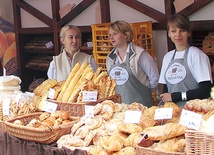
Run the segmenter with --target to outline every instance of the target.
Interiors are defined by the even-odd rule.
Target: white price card
[[[46,46],[46,48],[50,48],[54,46],[53,45],[52,41],[49,42],[45,44]]]
[[[183,125],[191,129],[199,130],[200,128],[201,121],[202,119],[202,115],[194,112],[183,109],[181,115],[179,124],[180,123],[182,125]]]
[[[57,104],[49,101],[45,101],[42,108],[42,111],[50,112],[51,113],[55,111],[56,111],[57,107]]]
[[[170,119],[172,118],[173,108],[159,108],[155,110],[154,120]]]
[[[55,90],[52,88],[50,88],[48,92],[48,98],[53,99],[54,99]]]
[[[89,105],[85,105],[85,116],[88,117],[94,117],[94,106]]]
[[[83,97],[82,101],[85,102],[93,102],[97,101],[97,91],[83,91]]]
[[[125,112],[125,116],[124,121],[126,123],[139,123],[140,122],[141,114],[142,116],[142,111],[136,111],[128,110]]]
[[[9,116],[9,112],[10,100],[11,99],[7,98],[3,100],[2,105],[2,110],[3,116]]]

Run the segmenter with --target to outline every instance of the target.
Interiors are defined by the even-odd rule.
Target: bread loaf
[[[166,140],[174,137],[179,136],[184,134],[187,128],[187,127],[184,126],[178,123],[168,123],[168,124],[156,126],[145,128],[143,131],[143,133],[147,134],[149,139],[152,140],[158,141],[159,140]]]

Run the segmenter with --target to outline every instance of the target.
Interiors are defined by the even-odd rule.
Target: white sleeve
[[[156,64],[153,59],[149,54],[150,53],[144,52],[142,52],[139,59],[139,64],[140,66],[147,76],[149,80],[151,89],[152,89],[152,91],[157,87],[158,83],[159,76],[159,72]]]
[[[47,72],[47,75],[49,79],[56,79],[56,72],[55,68],[54,61],[51,61],[49,68]]]
[[[188,61],[188,65],[190,66],[190,69],[194,77],[198,83],[204,81],[211,81],[212,83],[212,79],[211,68],[210,61],[208,57],[205,53],[200,52],[197,48],[192,47],[191,49],[194,51],[189,52],[190,56],[187,58],[191,61]]]

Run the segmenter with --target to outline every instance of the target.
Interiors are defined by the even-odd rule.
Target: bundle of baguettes
[[[57,101],[68,102],[81,102],[82,100],[83,91],[97,91],[98,93],[98,99],[105,98],[110,96],[115,95],[116,81],[112,79],[108,75],[106,71],[102,71],[102,68],[100,67],[97,68],[96,72],[94,72],[91,66],[88,62],[86,62],[82,64],[79,63],[75,64],[75,65],[71,71],[67,79],[63,85],[59,94],[58,93]]]

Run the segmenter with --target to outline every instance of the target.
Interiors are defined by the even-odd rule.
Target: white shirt
[[[57,79],[57,76],[55,66],[53,59],[50,63],[49,68],[47,72],[48,78],[53,79]],[[95,63],[94,58],[92,58],[90,63],[94,71],[96,71],[97,67],[96,62]],[[68,57],[67,56],[70,66],[72,66],[72,60]]]
[[[191,46],[189,49],[188,57],[187,59],[189,68],[193,76],[198,83],[204,81],[210,81],[212,82],[211,68],[209,59],[207,55],[197,47]],[[174,50],[173,50],[165,54],[162,62],[162,66],[159,81],[159,83],[164,84],[166,84],[164,77],[164,75],[167,69],[168,65],[169,64],[174,53]],[[186,50],[182,51],[176,52],[174,59],[178,59],[183,58],[185,51]]]

